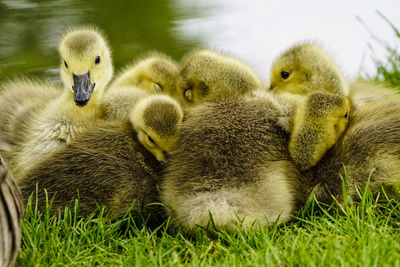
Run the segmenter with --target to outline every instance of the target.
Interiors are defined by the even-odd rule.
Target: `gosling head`
[[[183,105],[189,106],[228,95],[237,94],[243,94],[256,89],[262,87],[262,83],[255,73],[245,64],[237,59],[211,50],[203,49],[189,53],[182,61],[177,81],[175,98],[180,100]]]
[[[350,100],[348,98],[338,94],[329,93],[325,92],[314,92],[308,96],[306,101],[305,108],[305,118],[309,120],[319,122],[327,128],[326,130],[331,133],[330,135],[336,138],[331,138],[336,140],[341,136],[345,129],[347,125],[350,114],[351,106]]]
[[[286,92],[298,94],[306,94],[313,91],[320,90],[341,94],[347,96],[349,92],[348,86],[345,78],[341,71],[331,58],[319,47],[313,44],[308,43],[297,45],[289,49],[276,59],[271,68],[270,85],[270,89],[277,93]]]
[[[171,94],[175,89],[175,83],[178,72],[178,64],[166,55],[159,53],[152,53],[137,62],[126,67],[113,85],[121,87],[122,86],[126,86],[128,87],[133,86],[147,91],[150,93],[164,93]]]
[[[105,87],[111,79],[113,72],[110,50],[102,34],[94,27],[88,28],[80,28],[69,30],[61,39],[58,49],[61,59],[61,74],[62,80],[66,88],[70,89],[74,96],[75,104],[81,107],[85,106],[89,101],[92,95],[96,94],[101,95]]]
[[[292,122],[293,126],[289,144],[289,152],[293,160],[300,169],[304,171],[316,165],[322,159],[325,154],[339,139],[345,130],[348,123],[351,107],[349,99],[342,95],[318,91],[308,94],[304,104],[298,106]]]
[[[143,99],[137,103],[131,112],[130,117],[130,121],[137,134],[139,142],[161,162],[166,162],[167,157],[174,149],[180,133],[181,124],[183,119],[183,112],[178,102],[166,95],[153,95]]]

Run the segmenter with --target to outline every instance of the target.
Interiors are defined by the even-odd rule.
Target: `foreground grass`
[[[333,207],[322,207],[314,201],[310,201],[294,220],[286,224],[269,226],[258,232],[241,229],[236,233],[230,233],[214,231],[202,231],[193,236],[172,229],[167,220],[156,227],[150,227],[141,219],[134,219],[129,213],[117,220],[112,221],[106,218],[104,211],[100,210],[85,218],[76,217],[77,208],[73,211],[67,210],[53,217],[50,212],[40,213],[30,204],[26,207],[26,214],[23,225],[22,248],[17,260],[16,266],[59,266],[63,265],[74,266],[129,266],[133,265],[144,266],[179,265],[246,266],[281,266],[400,266],[400,201],[389,200],[381,195],[373,195],[367,192],[360,203],[347,204],[345,208]]]

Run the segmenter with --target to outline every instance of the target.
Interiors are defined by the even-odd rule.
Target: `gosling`
[[[178,73],[178,63],[168,56],[159,52],[152,52],[141,58],[135,62],[125,67],[110,87],[109,91],[112,91],[114,87],[136,87],[147,91],[150,93],[158,93],[163,92],[168,94],[174,90],[176,77]]]
[[[271,68],[270,81],[270,88],[274,93],[287,92],[295,94],[304,95],[313,91],[326,91],[346,96],[349,96],[349,86],[343,73],[330,56],[319,47],[309,42],[304,44],[296,45],[286,51],[275,60]]]
[[[298,107],[293,124],[292,136],[289,143],[290,154],[301,170],[305,170],[310,168],[315,165],[336,142],[339,139],[346,127],[350,113],[349,86],[344,76],[339,68],[327,54],[322,49],[315,45],[307,43],[295,46],[291,48],[278,57],[273,64],[271,72],[271,84],[270,88],[275,93],[283,94],[290,102],[295,103]]]
[[[350,113],[350,102],[347,98],[340,95],[324,92],[317,91],[309,94],[304,104],[298,107],[295,111],[289,145],[289,152],[293,160],[302,171],[306,170],[316,165],[322,158],[325,154],[337,141],[342,135],[347,126]]]
[[[102,112],[100,105],[104,89],[112,77],[113,70],[109,48],[102,34],[96,28],[77,28],[69,31],[62,37],[58,48],[61,58],[61,76],[64,86],[64,90],[57,98],[48,100],[45,95],[37,104],[44,107],[30,115],[30,120],[26,121],[26,125],[20,134],[24,136],[23,142],[19,144],[15,158],[17,179],[45,157],[71,141],[77,133],[81,132],[84,128],[94,120],[102,117]]]
[[[161,53],[151,53],[151,54],[136,62],[127,66],[119,75],[107,91],[104,96],[102,103],[105,119],[110,120],[128,120],[131,107],[139,100],[148,95],[155,94],[172,94],[175,90],[175,83],[178,72],[178,67],[177,63],[167,56]]]
[[[164,164],[165,154],[172,151],[179,133],[183,113],[178,103],[169,96],[155,95],[144,99],[137,104],[131,118],[132,123],[121,121],[99,121],[78,136],[68,145],[51,155],[33,168],[19,183],[25,200],[29,198],[37,182],[39,187],[38,198],[38,204],[41,210],[45,207],[46,196],[43,190],[46,189],[50,198],[54,197],[53,208],[57,210],[69,205],[72,199],[78,197],[79,190],[81,215],[85,215],[95,210],[96,202],[109,208],[111,217],[117,217],[127,211],[130,205],[135,202],[134,210],[138,211],[142,207],[143,211],[152,213],[160,209],[156,205],[147,205],[153,202],[159,202],[158,183]],[[133,129],[138,129],[138,133]]]
[[[238,226],[243,225],[246,229],[289,220],[301,201],[297,197],[297,189],[301,190],[306,181],[288,156],[288,135],[286,122],[292,118],[294,110],[291,105],[271,94],[264,98],[253,97],[231,96],[197,105],[188,111],[182,124],[181,131],[175,151],[171,155],[161,185],[161,198],[174,225],[188,232],[194,232],[202,228],[211,228],[215,227],[219,230],[236,231]],[[303,196],[305,192],[300,192],[298,196]]]
[[[331,204],[337,201],[343,205],[343,178],[349,183],[347,192],[351,198],[357,199],[359,190],[363,191],[368,184],[372,192],[378,192],[382,185],[386,188],[400,185],[400,173],[398,169],[400,162],[400,101],[387,99],[368,105],[356,110],[350,119],[348,127],[336,144],[317,165],[304,172],[300,172],[290,157],[288,149],[290,133],[287,129],[287,122],[293,119],[294,107],[276,95],[271,95],[263,99],[229,98],[199,105],[185,115],[175,153],[171,155],[161,186],[161,197],[174,224],[189,232],[194,232],[201,228],[210,228],[215,227],[220,230],[236,231],[238,227],[251,228],[289,221],[312,194],[321,202]]]
[[[179,136],[183,117],[183,112],[178,102],[170,97],[165,95],[155,95],[143,99],[135,105],[130,115],[130,121],[134,129],[137,133],[138,139],[143,146],[148,150],[161,162],[166,162],[168,156],[175,148],[176,142]]]
[[[0,116],[0,150],[6,160],[9,164],[12,157],[18,146],[25,138],[25,136],[20,134],[31,120],[32,115],[40,111],[42,107],[38,103],[55,99],[60,95],[61,89],[49,82],[24,78],[20,78],[4,82],[0,87],[0,112],[3,116]],[[46,99],[42,97],[46,95]]]
[[[35,166],[18,182],[25,203],[38,185],[37,203],[39,210],[46,210],[46,189],[49,200],[53,198],[52,209],[55,212],[73,204],[73,199],[79,197],[80,203],[79,215],[85,216],[96,210],[98,205],[107,207],[111,218],[117,217],[125,213],[133,205],[132,211],[155,212],[160,208],[148,204],[159,201],[157,187],[159,177],[163,168],[161,163],[146,149],[138,142],[136,133],[129,122],[113,121],[98,121],[93,125],[89,126],[86,131],[80,134],[66,146],[55,152]]]
[[[177,81],[176,92],[175,98],[180,100],[181,104],[185,107],[194,105],[202,102],[220,98],[227,95],[236,94],[244,94],[263,87],[260,79],[248,66],[236,58],[206,49],[202,49],[193,51],[184,57],[181,64]]]

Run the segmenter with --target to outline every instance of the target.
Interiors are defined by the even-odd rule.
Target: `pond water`
[[[114,64],[117,70],[122,66],[147,50],[158,50],[168,54],[177,60],[191,48],[204,45],[226,51],[240,58],[250,65],[265,81],[272,61],[281,51],[296,42],[304,40],[316,40],[323,44],[334,56],[347,73],[354,76],[365,70],[371,74],[374,70],[372,57],[385,58],[384,50],[378,44],[373,51],[369,44],[374,42],[371,32],[389,43],[397,42],[391,27],[374,11],[378,8],[376,1],[366,1],[360,0],[348,1],[340,0],[325,4],[318,0],[302,1],[272,1],[254,0],[250,1],[228,0],[175,0],[171,1],[163,0],[152,1],[138,0],[99,0],[95,1],[67,0],[2,0],[0,4],[0,80],[21,73],[59,80],[58,75],[59,58],[56,49],[60,36],[69,26],[92,24],[98,25],[105,33],[112,47]],[[400,25],[398,14],[400,5],[398,0],[386,0],[378,9],[395,24]],[[357,20],[357,16],[365,21],[365,26]]]
[[[195,45],[194,41],[178,38],[173,29],[176,21],[183,18],[178,9],[174,8],[170,2],[164,0],[152,1],[128,1],[116,0],[110,1],[106,0],[94,1],[68,0],[38,0],[32,1],[22,0],[0,1],[0,74],[2,78],[18,73],[25,73],[49,77],[56,80],[58,76],[59,57],[56,49],[60,36],[69,26],[93,24],[98,25],[105,33],[109,40],[113,53],[113,59],[116,69],[129,62],[142,53],[149,50],[156,50],[163,51],[178,60],[190,47]]]

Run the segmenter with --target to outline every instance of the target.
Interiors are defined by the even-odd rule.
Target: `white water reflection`
[[[203,45],[227,51],[245,61],[266,81],[272,60],[284,50],[297,42],[311,40],[316,41],[324,47],[335,59],[351,79],[361,74],[374,74],[376,70],[372,57],[384,60],[386,56],[386,50],[373,39],[368,31],[356,17],[360,17],[375,35],[393,45],[400,43],[390,26],[376,13],[376,9],[389,18],[394,25],[400,27],[400,1],[396,0],[375,1],[369,0],[341,0],[331,1],[309,0],[297,1],[293,0],[279,1],[251,0],[247,1],[235,0],[177,0],[176,4],[184,10],[198,10],[198,16],[177,21],[176,31],[182,37],[203,40]],[[369,42],[373,49],[369,48]]]

